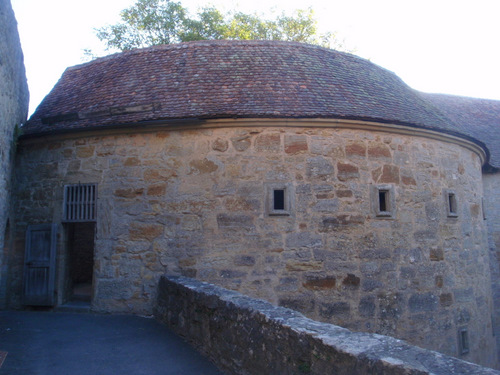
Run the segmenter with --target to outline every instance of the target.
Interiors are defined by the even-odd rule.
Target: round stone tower
[[[151,313],[160,274],[183,274],[301,311],[309,317],[361,331],[378,332],[492,367],[497,361],[491,321],[492,305],[487,241],[482,209],[482,165],[488,161],[488,149],[451,120],[430,99],[408,87],[392,73],[354,55],[297,43],[258,41],[205,41],[123,52],[68,69],[25,126],[19,154],[17,196],[17,254],[25,252],[24,233],[29,225],[53,223],[58,227],[55,290],[59,305],[74,294],[73,286],[84,279],[90,285],[92,306],[97,311]],[[13,278],[13,290],[22,291],[21,274]],[[78,275],[83,263],[88,271],[86,276]],[[20,272],[23,258],[15,265]]]

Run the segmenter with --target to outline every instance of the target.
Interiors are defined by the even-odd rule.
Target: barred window
[[[64,192],[63,222],[96,222],[97,184],[75,184],[73,185],[64,185]]]

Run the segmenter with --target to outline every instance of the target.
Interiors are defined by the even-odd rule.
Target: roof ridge
[[[118,51],[105,56],[98,57],[92,60],[66,68],[66,71],[76,70],[89,65],[107,61],[126,55],[137,55],[155,51],[181,50],[193,48],[217,46],[221,47],[228,46],[246,46],[250,47],[269,46],[281,46],[289,48],[294,47],[304,49],[316,49],[348,56],[371,63],[368,59],[363,58],[348,52],[341,51],[326,47],[313,44],[293,41],[271,40],[241,40],[221,39],[215,40],[207,39],[205,40],[191,41],[176,43],[155,45],[146,47],[136,48],[124,51]]]

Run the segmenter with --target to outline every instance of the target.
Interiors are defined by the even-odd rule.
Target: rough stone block
[[[82,158],[88,158],[94,155],[95,149],[95,147],[93,146],[81,146],[76,148],[76,153],[77,157]]]
[[[254,256],[244,255],[238,255],[240,256],[236,256],[234,260],[234,264],[237,266],[254,266],[256,262],[256,261]]]
[[[279,152],[281,149],[281,138],[280,134],[261,134],[256,137],[254,146],[256,151],[263,152],[263,151],[270,152]]]
[[[322,240],[321,236],[315,235],[309,232],[301,232],[297,233],[292,233],[286,236],[286,247],[291,249],[306,248],[316,248],[322,246]]]
[[[349,274],[343,279],[342,284],[345,286],[354,287],[358,287],[360,284],[360,278],[356,276],[353,274]]]
[[[303,135],[289,135],[285,136],[285,152],[288,154],[293,154],[291,155],[307,152],[308,148],[307,137]]]
[[[292,272],[316,271],[324,269],[323,268],[323,262],[317,261],[291,261],[287,262],[285,267],[287,271]]]
[[[140,160],[136,157],[129,157],[124,160],[123,164],[125,167],[136,166],[140,165]]]
[[[444,259],[444,252],[442,248],[431,248],[430,251],[430,260],[433,261],[443,261]]]
[[[369,318],[374,316],[376,307],[375,302],[375,298],[372,296],[365,296],[363,297],[362,297],[359,304],[358,309],[360,316]]]
[[[441,294],[439,299],[440,303],[441,306],[446,307],[451,306],[453,303],[453,297],[452,293],[445,293]]]
[[[404,296],[400,293],[384,293],[386,292],[377,294],[377,299],[379,307],[379,315],[381,319],[386,320],[396,320],[400,318],[403,314],[405,310],[405,300]]]
[[[136,198],[142,195],[145,189],[141,188],[125,188],[121,189],[117,189],[113,192],[116,197],[123,198],[131,199]]]
[[[231,212],[244,211],[251,211],[258,210],[261,206],[259,200],[251,200],[243,197],[237,196],[232,196],[234,197],[229,197],[224,200],[224,206],[226,210]]]
[[[149,185],[147,189],[147,193],[145,193],[149,196],[153,196],[158,197],[156,196],[161,196],[165,195],[167,186],[168,185],[164,183],[162,184]]]
[[[362,290],[366,292],[371,292],[377,289],[385,287],[382,281],[370,278],[365,278],[362,282]]]
[[[453,290],[453,292],[454,298],[456,302],[470,302],[474,300],[474,293],[472,288],[465,288],[461,289],[457,289]]]
[[[471,320],[471,312],[466,308],[461,308],[456,311],[455,310],[455,315],[454,317],[456,324],[461,325],[463,325],[469,323]]]
[[[229,145],[227,140],[220,138],[218,138],[212,142],[212,149],[216,151],[223,152],[227,151]]]
[[[295,277],[283,277],[279,279],[279,285],[275,287],[275,291],[283,293],[284,292],[293,292],[297,290],[298,286],[298,279]]]
[[[416,241],[419,242],[426,242],[430,240],[435,240],[437,237],[437,231],[436,227],[431,229],[415,231],[413,235]]]
[[[359,255],[360,259],[374,260],[379,259],[390,259],[392,255],[391,251],[387,249],[369,249],[365,250],[361,250]],[[390,265],[393,266],[393,264]],[[384,270],[387,271],[389,270]]]
[[[349,198],[353,197],[353,192],[350,190],[338,190],[336,191],[337,197],[342,198]]]
[[[218,169],[218,166],[212,161],[205,158],[206,159],[198,160],[194,160],[189,163],[190,169],[188,173],[191,174],[206,174],[214,172]]]
[[[149,169],[144,169],[143,174],[143,178],[145,182],[150,183],[160,182],[164,182],[177,175],[176,171],[175,170],[165,169],[155,169],[147,168]]]
[[[439,288],[442,288],[444,284],[444,280],[442,275],[436,275],[435,278],[435,286]]]
[[[235,270],[229,269],[225,269],[227,270],[221,270],[220,273],[220,277],[223,278],[229,278],[229,279],[245,277],[247,274],[246,272]]]
[[[250,147],[251,143],[251,140],[249,135],[241,135],[243,136],[239,136],[231,138],[231,142],[235,150],[239,151],[241,152],[246,150]]]
[[[434,294],[430,293],[426,293],[424,294],[415,294],[411,295],[408,301],[408,306],[411,313],[426,312],[431,312],[436,310],[438,306],[438,298]]]
[[[350,179],[352,179],[359,178],[360,174],[359,173],[359,168],[356,166],[352,164],[340,162],[338,162],[337,165],[337,178],[341,181],[346,181]]]
[[[306,172],[307,177],[311,179],[327,179],[333,176],[334,172],[334,168],[330,161],[322,157],[317,157],[313,158],[309,158],[307,161]]]
[[[151,241],[163,234],[164,229],[163,225],[158,224],[138,223],[130,223],[129,234],[129,240],[144,240]]]
[[[391,184],[389,183],[399,184],[400,180],[399,171],[399,167],[398,167],[394,165],[384,165],[382,169],[382,173],[378,181],[380,183],[386,183]]]
[[[253,217],[249,215],[241,215],[217,214],[217,223],[220,229],[224,228],[229,229],[239,229],[248,230],[254,228]]]
[[[319,313],[321,317],[328,318],[345,317],[349,316],[351,311],[350,304],[346,302],[335,302],[333,303],[322,303],[319,307]]]
[[[331,276],[327,277],[317,278],[309,278],[302,284],[306,289],[313,290],[326,290],[335,288],[336,284],[336,278]]]
[[[352,143],[345,146],[345,151],[346,157],[356,156],[365,157],[366,155],[366,149],[367,151],[365,144],[361,142],[355,142],[357,143]]]
[[[339,202],[338,199],[321,199],[317,201],[317,202],[313,207],[313,211],[316,212],[336,212],[339,206]]]
[[[368,148],[368,156],[372,158],[390,158],[392,157],[390,148],[387,145],[379,143],[381,144],[370,144]]]
[[[371,260],[373,261],[366,261],[360,265],[360,270],[364,277],[365,276],[370,277],[377,276],[380,272],[380,265],[378,262]]]

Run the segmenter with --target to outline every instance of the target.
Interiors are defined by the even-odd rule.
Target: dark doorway
[[[69,273],[68,287],[69,291],[69,301],[77,301],[90,302],[92,294],[92,286],[94,262],[95,223],[91,222],[83,222],[81,223],[75,223],[67,224],[68,236]]]

